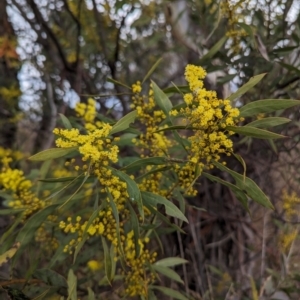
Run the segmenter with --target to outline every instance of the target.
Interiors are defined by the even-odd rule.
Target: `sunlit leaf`
[[[248,82],[241,87],[234,93],[230,95],[227,99],[231,100],[232,101],[243,95],[249,90],[261,81],[262,79],[266,74],[267,73],[262,73],[264,74],[257,75],[251,78],[250,79]]]
[[[10,258],[11,259],[14,256],[16,252],[19,248],[20,247],[20,243],[18,242],[14,244],[9,250],[4,253],[0,255],[0,267],[4,264],[8,262]]]

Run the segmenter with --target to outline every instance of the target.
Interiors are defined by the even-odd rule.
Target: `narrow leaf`
[[[256,115],[260,113],[268,113],[283,109],[285,109],[298,105],[300,105],[300,100],[284,99],[265,99],[263,100],[259,100],[252,102],[249,103],[240,108],[240,116],[243,117],[247,117]]]
[[[155,289],[160,291],[164,294],[172,298],[172,299],[185,300],[189,300],[188,298],[181,294],[181,293],[170,288],[158,286],[150,286],[151,289]]]
[[[226,127],[226,130],[235,132],[243,135],[261,139],[271,139],[284,138],[287,137],[279,134],[278,134],[262,129],[261,129],[254,127],[247,126],[239,127],[230,126]]]
[[[177,218],[186,222],[187,224],[188,222],[188,221],[186,217],[184,215],[172,202],[165,198],[159,195],[148,192],[142,192],[142,197],[145,202],[146,203],[156,207],[157,204],[162,204],[165,208],[167,216],[168,215]]]
[[[124,257],[124,253],[122,244],[121,239],[120,232],[120,228],[119,213],[116,205],[113,198],[112,197],[111,193],[108,192],[108,195],[110,199],[109,204],[111,206],[114,218],[115,218],[116,224],[116,231],[117,235],[118,245],[119,250],[123,257]],[[115,274],[110,275],[113,277],[114,275]]]
[[[104,253],[104,260],[105,270],[105,274],[110,284],[111,284],[113,278],[112,273],[112,263],[110,253],[106,240],[102,235],[101,237],[102,245]]]
[[[184,283],[179,275],[173,270],[168,267],[155,265],[152,265],[152,268],[156,271],[169,278],[173,280],[183,284]]]
[[[150,77],[160,63],[162,59],[163,58],[159,58],[154,64],[151,68],[147,73],[142,81],[142,84]]]
[[[171,102],[165,93],[158,87],[154,81],[152,81],[151,80],[154,93],[154,98],[156,103],[165,114],[167,116],[169,116],[169,112],[170,112],[173,106]]]
[[[77,300],[77,278],[74,273],[72,269],[70,269],[68,273],[68,282],[67,280],[68,286],[68,296],[67,300]]]
[[[72,126],[68,118],[64,115],[60,113],[59,114],[59,115],[65,128],[68,129],[72,129]]]
[[[177,93],[190,93],[191,91],[189,87],[190,86],[177,86],[175,87],[173,86],[171,87],[166,88],[162,91],[166,94]]]
[[[246,194],[239,188],[236,186],[220,178],[205,172],[203,172],[202,175],[206,177],[210,180],[214,182],[217,182],[223,185],[228,187],[234,194],[248,213],[250,213],[248,206],[248,198]],[[243,181],[247,180],[246,179],[243,175]]]
[[[115,84],[118,85],[122,86],[130,90],[131,90],[131,87],[128,86],[116,80],[111,78],[107,78],[107,81]]]
[[[76,177],[69,177],[53,178],[40,179],[37,181],[51,183],[66,182],[73,181],[79,179],[78,176]]]
[[[58,158],[62,157],[75,151],[79,148],[77,147],[72,147],[68,148],[53,148],[42,151],[28,158],[29,160],[34,161],[43,161]]]
[[[287,64],[283,62],[278,62],[278,64],[279,64],[283,67],[292,72],[296,72],[299,76],[300,74],[300,70],[296,67],[292,66],[294,65]]]
[[[11,216],[15,214],[17,214],[25,210],[24,208],[16,209],[15,208],[11,209],[7,208],[8,209],[1,209],[0,212],[0,216],[5,215],[7,215]]]
[[[285,124],[290,122],[291,120],[287,118],[279,117],[268,117],[258,120],[256,120],[252,122],[245,125],[246,126],[261,128],[268,128],[277,126]]]
[[[139,257],[140,253],[140,247],[139,243],[140,231],[138,218],[133,208],[130,203],[129,201],[127,204],[129,208],[130,212],[130,222],[132,229],[134,233],[134,237],[135,247],[136,256]]]
[[[95,295],[91,288],[89,287],[87,288],[88,292],[88,300],[96,300]]]
[[[144,219],[143,203],[142,200],[141,193],[138,186],[135,181],[128,176],[128,175],[121,171],[114,169],[112,169],[113,173],[127,183],[127,191],[129,195],[129,199],[134,202],[135,201],[136,201],[140,215],[141,215],[142,219]]]
[[[250,79],[246,84],[241,87],[234,93],[229,96],[228,99],[232,101],[243,95],[249,90],[261,81],[262,79],[266,74],[267,73],[262,73],[264,74],[257,75],[251,78]]]
[[[222,164],[217,162],[212,163],[219,169],[228,173],[235,179],[238,188],[239,188],[247,194],[254,201],[258,203],[267,208],[275,209],[274,208],[272,204],[268,198],[263,192],[256,184],[254,181],[247,177],[246,177],[244,181],[244,176],[226,167]]]
[[[172,267],[177,265],[184,264],[188,263],[188,261],[179,257],[168,257],[155,262],[154,265],[165,267]]]
[[[224,44],[228,37],[224,36],[213,46],[212,47],[204,56],[202,56],[199,62],[200,65],[205,61],[213,57],[221,48]]]
[[[239,154],[233,153],[233,154],[238,161],[240,162],[243,168],[243,173],[244,179],[245,181],[246,173],[246,164],[244,160]]]
[[[132,111],[119,120],[112,128],[110,132],[110,134],[114,134],[118,132],[126,130],[128,127],[129,129],[129,125],[134,122],[137,115],[137,113],[136,111]]]

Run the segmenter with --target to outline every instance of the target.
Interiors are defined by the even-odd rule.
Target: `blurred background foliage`
[[[237,108],[256,99],[300,99],[300,5],[298,0],[255,0],[235,1],[189,0],[183,1],[129,0],[1,0],[0,7],[0,146],[31,154],[53,146],[53,130],[58,121],[58,112],[72,117],[75,103],[93,97],[97,100],[99,112],[111,118],[119,118],[129,112],[131,97],[126,88],[118,82],[129,86],[138,80],[142,80],[147,72],[160,57],[161,62],[151,77],[162,89],[172,87],[171,82],[184,85],[184,69],[187,63],[204,66],[209,74],[206,86],[217,90],[222,97],[226,97],[254,75],[268,73],[256,87],[236,101]],[[184,270],[180,267],[176,270],[187,279],[186,290],[192,299],[299,299],[300,287],[299,244],[299,181],[300,177],[299,142],[299,108],[293,108],[273,115],[289,117],[293,121],[275,130],[290,137],[276,142],[235,136],[235,151],[244,158],[247,165],[247,175],[254,180],[270,198],[275,207],[275,211],[268,211],[254,203],[250,204],[250,215],[243,209],[229,190],[222,186],[202,178],[198,187],[200,192],[198,197],[187,199],[190,205],[186,213],[190,223],[184,229],[187,234],[170,234],[162,237],[166,256],[177,256],[182,255],[191,262]],[[232,169],[242,173],[242,167],[232,159],[227,160]],[[98,287],[98,294],[110,299],[106,291]],[[29,164],[23,163],[22,167],[28,172],[32,171]],[[164,285],[176,288],[176,283],[165,281]],[[231,181],[223,173],[217,175]],[[204,209],[200,210],[194,209],[193,204]],[[176,102],[178,96],[172,96],[172,101]],[[1,227],[5,227],[5,219],[2,220]]]

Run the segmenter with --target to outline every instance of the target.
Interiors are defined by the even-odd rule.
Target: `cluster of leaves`
[[[201,131],[200,140],[205,134],[204,128],[209,131],[218,118],[211,119],[207,126],[197,127],[195,121],[180,126],[183,114],[188,115],[190,101],[186,101],[174,108],[167,93],[185,94],[184,99],[195,97],[190,111],[196,111],[211,96],[198,81],[202,78],[196,74],[196,83],[192,80],[189,86],[170,88],[163,92],[153,81],[148,94],[142,96],[140,83],[132,85],[133,104],[136,109],[122,118],[117,122],[97,113],[93,100],[89,101],[88,105],[80,104],[76,109],[79,119],[69,119],[61,114],[62,125],[66,129],[56,129],[55,133],[59,135],[56,148],[45,150],[31,157],[30,161],[45,161],[41,167],[36,187],[30,186],[31,191],[45,204],[28,215],[27,202],[14,209],[1,210],[1,214],[16,214],[14,223],[0,240],[4,249],[10,249],[4,254],[2,262],[13,256],[13,266],[25,251],[33,249],[34,266],[25,275],[24,282],[32,277],[36,278],[38,283],[46,283],[46,289],[40,286],[38,299],[57,293],[70,299],[77,299],[79,292],[91,299],[96,299],[90,283],[96,281],[96,286],[111,285],[115,282],[120,282],[115,292],[128,297],[139,296],[143,299],[156,299],[155,293],[160,292],[176,299],[188,299],[186,295],[175,290],[155,284],[159,280],[159,276],[165,276],[179,283],[184,283],[180,277],[171,267],[188,262],[182,258],[176,257],[163,258],[158,261],[156,257],[162,246],[160,239],[163,234],[174,232],[183,232],[182,223],[188,221],[184,214],[186,209],[186,198],[192,196],[189,192],[191,185],[197,193],[197,183],[201,175],[230,188],[247,211],[250,199],[268,208],[273,208],[271,203],[255,182],[246,176],[246,164],[239,155],[234,154],[245,170],[241,175],[216,160],[211,160],[207,166],[199,157],[195,162],[190,151],[189,138]],[[290,121],[280,117],[267,117],[241,126],[233,124],[221,126],[219,131],[236,133],[250,137],[270,140],[284,137],[265,129]],[[240,108],[239,117],[245,118],[291,107],[300,103],[296,100],[272,99],[256,100]],[[0,183],[4,188],[2,196],[6,198],[8,205],[16,196],[22,203],[22,196],[17,189],[10,190],[7,181],[16,179],[5,176]],[[227,99],[232,101],[244,94],[261,80],[265,75],[257,75]],[[62,167],[67,177],[53,178],[59,166],[52,166],[52,161],[63,157],[66,162]],[[224,180],[207,172],[212,168],[216,168],[231,175],[235,183]],[[182,175],[181,170],[192,165],[192,172],[187,172],[188,186],[181,184]],[[91,270],[83,269],[84,275],[82,279],[75,275],[87,264]],[[40,260],[46,266],[41,269],[35,269]],[[144,78],[144,83],[154,70],[153,67]],[[198,95],[204,95],[202,101],[196,102]],[[68,280],[58,273],[68,273]],[[162,146],[156,148],[155,144],[163,141]],[[3,168],[3,173],[10,167],[6,164]],[[131,150],[122,153],[125,147]],[[114,157],[113,153],[118,153],[118,158]],[[18,243],[11,249],[12,243]]]

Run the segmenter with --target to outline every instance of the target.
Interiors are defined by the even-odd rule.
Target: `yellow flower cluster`
[[[37,230],[35,234],[35,241],[41,244],[42,249],[48,253],[50,253],[58,248],[59,244],[59,243],[56,237],[54,235],[53,237],[53,232],[49,232],[46,228],[46,224],[44,222]]]
[[[149,174],[146,177],[142,178],[142,179],[138,185],[141,191],[151,191],[151,193],[160,194],[158,195],[164,196],[167,194],[167,190],[162,189],[162,187],[158,184],[162,181],[163,175],[161,172],[157,172]],[[147,166],[146,168],[146,172],[150,172],[154,170],[154,167],[152,166]]]
[[[17,192],[21,192],[26,191],[32,187],[32,184],[29,179],[28,181],[25,177],[23,171],[16,169],[12,169],[9,167],[4,167],[0,175],[0,183],[3,189],[5,190],[9,190],[15,193]]]
[[[112,139],[108,136],[112,127],[108,124],[100,121],[95,121],[96,113],[96,103],[93,99],[89,99],[87,104],[83,103],[78,103],[75,108],[76,114],[85,121],[85,126],[86,133],[81,133],[77,128],[67,129],[54,128],[53,133],[59,136],[56,142],[56,146],[61,148],[78,147],[78,150],[82,157],[82,161],[91,163],[96,169],[98,165],[108,166],[110,162],[115,163],[118,161],[118,154],[119,150],[117,146],[112,144]],[[85,163],[82,168],[83,170],[87,170],[89,166]],[[75,166],[76,171],[81,167]]]
[[[92,260],[88,261],[87,265],[89,269],[93,272],[97,271],[103,268],[103,263],[100,262],[96,260]]]
[[[83,221],[81,216],[77,216],[74,222],[73,222],[71,217],[68,217],[67,222],[61,221],[59,227],[67,234],[76,234],[77,236],[70,241],[64,248],[64,252],[68,252],[72,255],[74,249],[82,239],[83,234],[86,229],[87,234],[88,232],[89,237],[98,236],[103,236],[109,240],[114,246],[118,246],[118,241],[116,227],[116,221],[113,215],[110,206],[106,209],[101,211],[98,216],[93,221],[87,229],[88,221]],[[122,227],[124,223],[120,222],[120,235],[123,231]],[[122,240],[125,240],[124,234],[123,236]]]
[[[293,221],[293,219],[299,217],[300,213],[299,211],[300,203],[300,199],[294,191],[290,194],[285,190],[284,189],[282,197],[283,203],[283,209],[284,209],[287,221]],[[289,226],[286,226],[285,230],[286,231],[279,235],[279,245],[281,249],[284,253],[288,252],[292,244],[297,237],[299,232],[298,233],[298,229],[293,226],[293,228],[289,228]]]
[[[279,239],[279,245],[283,253],[287,253],[290,249],[293,242],[294,242],[298,235],[298,229],[297,231],[296,229],[286,233],[280,234]]]
[[[188,188],[195,178],[194,173],[200,175],[202,170],[207,167],[212,168],[212,160],[219,161],[222,154],[230,155],[233,150],[233,144],[229,137],[234,133],[226,130],[226,126],[235,126],[240,121],[238,109],[232,107],[229,100],[218,99],[215,91],[209,91],[204,88],[203,80],[206,75],[205,71],[202,67],[191,65],[187,65],[185,72],[185,77],[189,85],[191,92],[184,95],[184,99],[186,106],[178,111],[174,110],[169,113],[174,116],[180,115],[183,125],[192,130],[194,134],[187,138],[190,142],[188,160],[189,162],[181,169],[177,166],[178,173],[182,188]],[[196,191],[191,189],[190,193],[195,195]]]
[[[171,143],[165,135],[164,132],[155,132],[160,129],[159,125],[166,117],[162,110],[156,109],[156,105],[154,99],[154,95],[153,90],[151,86],[147,96],[139,94],[142,90],[141,83],[138,81],[137,83],[132,85],[132,90],[134,94],[132,98],[133,103],[130,107],[136,109],[137,113],[138,119],[144,127],[145,133],[140,134],[139,139],[134,139],[135,144],[139,147],[141,153],[140,154],[141,157],[145,157],[162,156],[166,154],[171,145]]]
[[[126,276],[125,281],[126,287],[125,292],[126,296],[132,297],[137,296],[147,297],[148,291],[148,285],[155,281],[155,275],[152,273],[149,274],[148,265],[154,263],[156,259],[157,254],[156,252],[150,253],[148,249],[145,249],[145,244],[149,243],[149,238],[139,239],[140,254],[139,257],[136,257],[135,245],[133,240],[134,236],[133,230],[126,235],[125,250],[124,248],[126,262],[130,269],[130,270],[122,274]]]
[[[121,254],[121,249],[125,250],[125,260],[128,268],[124,271],[125,281],[127,287],[125,291],[126,295],[138,296],[147,294],[147,286],[151,281],[152,276],[146,276],[145,272],[147,265],[155,260],[155,254],[150,255],[149,251],[144,249],[144,245],[149,239],[140,240],[139,244],[141,251],[141,255],[136,258],[133,231],[125,235],[125,224],[129,218],[129,211],[126,207],[126,203],[129,199],[126,182],[121,181],[119,177],[114,175],[112,169],[109,168],[110,164],[117,162],[119,149],[116,145],[112,145],[112,141],[109,136],[110,131],[112,127],[108,124],[95,121],[96,115],[96,104],[93,100],[89,99],[87,104],[79,103],[75,109],[77,116],[81,117],[85,122],[84,126],[86,133],[82,134],[75,128],[66,130],[62,129],[55,129],[53,132],[60,137],[56,140],[56,145],[63,148],[70,147],[77,147],[83,162],[89,161],[91,166],[83,165],[83,170],[89,170],[89,174],[96,176],[100,184],[100,193],[110,193],[102,200],[106,204],[95,219],[88,225],[88,215],[82,216],[77,216],[76,218],[68,217],[66,221],[61,221],[59,227],[64,233],[73,236],[67,245],[65,245],[64,251],[71,254],[83,237],[84,232],[87,232],[88,238],[101,236],[107,239],[114,247],[116,261]],[[147,137],[156,139],[151,148],[151,153],[160,151],[163,143],[159,135],[148,132]],[[137,104],[138,114],[145,120],[149,126],[154,124],[149,115],[145,114]],[[119,213],[120,220],[118,225],[109,202],[113,201]],[[97,261],[90,261],[87,266],[94,271],[100,267]],[[152,97],[146,109],[150,112],[155,105]],[[140,83],[138,83],[132,87],[135,92],[140,92],[141,88]],[[164,116],[159,110],[155,113],[160,123]],[[74,164],[76,159],[72,159],[68,164]],[[120,236],[118,239],[117,225]],[[152,131],[157,130],[156,126]]]
[[[90,97],[87,101],[87,104],[83,103],[77,103],[75,110],[77,114],[77,116],[81,118],[87,123],[93,123],[95,119],[97,113],[96,108],[96,101],[91,98]]]
[[[239,26],[238,23],[244,22],[245,16],[243,12],[249,1],[248,0],[242,1],[222,0],[220,4],[222,16],[228,19],[228,29],[226,33],[227,37],[231,38],[231,48],[234,53],[238,53],[240,51],[241,47],[241,41],[242,37],[246,36],[247,34],[244,29]]]
[[[295,192],[293,192],[290,194],[289,195],[285,189],[283,192],[282,201],[283,199],[283,208],[288,219],[289,220],[290,220],[294,217],[296,217],[300,215],[299,206],[300,208],[300,199]]]
[[[13,198],[9,201],[8,205],[13,208],[18,209],[24,209],[23,216],[24,220],[30,216],[37,211],[45,207],[45,202],[41,201],[31,190],[33,185],[30,180],[26,179],[23,171],[17,169],[13,169],[8,165],[12,161],[12,157],[3,157],[2,160],[3,165],[1,170],[0,177],[0,189],[11,194]]]
[[[126,234],[125,235],[123,228],[125,222],[120,222],[119,226],[121,247],[124,249],[125,257],[124,257],[127,267],[123,272],[125,280],[126,287],[124,292],[128,296],[145,296],[147,293],[147,286],[155,280],[154,275],[147,272],[148,266],[156,260],[157,252],[150,254],[149,250],[145,249],[145,244],[149,243],[149,238],[139,239],[140,254],[138,258],[136,256],[133,230]],[[68,233],[77,234],[77,238],[73,238],[64,248],[64,252],[68,252],[71,254],[80,241],[82,240],[83,233],[86,229],[89,237],[103,236],[115,246],[115,259],[117,260],[121,253],[118,243],[118,240],[116,228],[117,225],[110,208],[108,208],[98,213],[99,215],[88,228],[86,228],[88,221],[83,222],[81,217],[77,216],[73,222],[71,217],[68,217],[67,222],[60,222],[59,226],[67,235]],[[88,262],[88,267],[94,272],[103,266],[97,261],[93,260]]]
[[[103,124],[102,129],[97,129],[93,131],[86,134],[80,134],[79,130],[74,128],[70,129],[59,129],[57,128],[53,131],[55,134],[60,136],[56,141],[57,147],[65,148],[72,147],[78,147],[78,151],[82,156],[82,161],[89,161],[93,164],[101,161],[103,164],[108,165],[109,161],[117,162],[118,158],[118,147],[115,145],[111,145],[111,139],[107,138],[112,127],[108,124]]]
[[[147,157],[166,156],[172,144],[163,131],[157,132],[160,128],[160,124],[166,117],[163,111],[156,108],[156,104],[154,100],[154,93],[151,85],[147,95],[142,95],[140,94],[142,90],[141,84],[139,81],[132,85],[132,90],[134,94],[132,98],[132,103],[131,107],[137,110],[138,119],[141,123],[145,131],[137,138],[132,140],[139,149],[141,158]],[[139,184],[139,188],[144,191],[148,191],[162,195],[161,186],[160,186],[162,174],[160,173],[150,173],[153,171],[153,167],[149,166],[146,171],[150,174],[143,178]]]
[[[15,151],[11,149],[7,149],[2,147],[0,147],[0,161],[2,165],[8,165],[6,164],[12,161],[16,161],[21,159],[25,156],[19,151]]]

